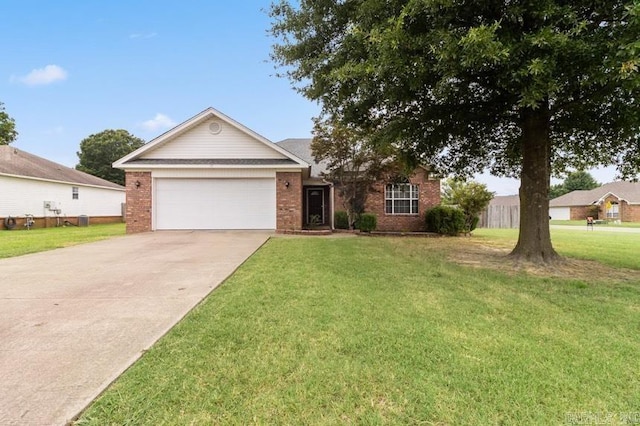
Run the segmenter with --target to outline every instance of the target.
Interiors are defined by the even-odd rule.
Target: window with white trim
[[[397,214],[418,214],[419,186],[408,183],[400,183],[398,184],[387,184],[385,188],[385,213],[394,215]]]
[[[79,188],[77,187],[72,187],[72,199],[76,200],[79,199]]]

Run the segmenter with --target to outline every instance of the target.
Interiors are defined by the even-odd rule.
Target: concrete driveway
[[[179,320],[228,276],[270,237],[268,232],[175,231],[138,234],[20,257],[0,260],[0,425],[62,425],[70,421]]]

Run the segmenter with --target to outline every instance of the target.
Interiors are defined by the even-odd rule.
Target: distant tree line
[[[582,171],[577,171],[568,174],[567,178],[560,184],[550,186],[549,199],[555,198],[576,190],[590,190],[602,186],[588,172]]]

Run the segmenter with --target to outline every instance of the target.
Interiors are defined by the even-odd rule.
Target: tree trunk
[[[558,260],[559,256],[553,248],[551,242],[549,224],[549,200],[551,143],[550,138],[550,116],[548,105],[544,104],[537,109],[524,109],[521,114],[522,144],[522,161],[521,184],[519,192],[520,202],[520,223],[518,243],[510,255],[515,258],[539,264],[552,263]]]

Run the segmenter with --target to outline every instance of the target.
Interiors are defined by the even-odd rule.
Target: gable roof
[[[93,186],[113,189],[124,190],[123,186],[114,183],[92,175],[67,167],[7,145],[0,146],[0,175],[4,175],[14,177],[34,179],[88,186]]]
[[[322,177],[324,173],[328,172],[328,162],[324,160],[319,162],[316,162],[313,156],[311,146],[312,138],[289,138],[278,142],[276,144],[291,153],[302,159],[306,162],[311,165],[311,171],[310,173],[311,177]]]
[[[185,167],[274,167],[282,168],[307,169],[309,164],[294,154],[273,143],[264,137],[215,109],[210,107],[152,140],[140,148],[113,163],[114,167],[125,169],[130,168],[153,168],[174,167],[178,165]],[[261,145],[264,153],[265,147],[276,155],[269,155],[269,158],[172,158],[160,158],[149,156],[154,150],[158,151],[177,138],[198,126],[202,125],[213,118],[217,119],[225,124],[247,136],[253,141]]]
[[[549,206],[554,207],[588,206],[601,203],[607,196],[612,195],[630,204],[640,204],[640,183],[624,181],[617,181],[605,184],[597,188],[590,190],[576,190],[551,200]]]

